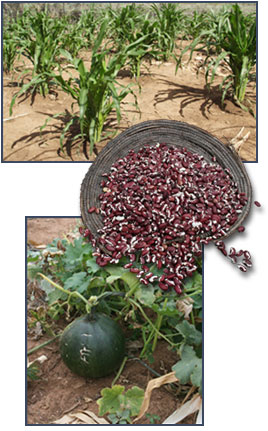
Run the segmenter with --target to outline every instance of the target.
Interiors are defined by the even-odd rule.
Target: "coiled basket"
[[[184,147],[190,151],[202,155],[209,163],[214,155],[217,161],[222,168],[228,168],[233,179],[237,184],[240,193],[244,192],[248,199],[247,203],[243,208],[236,222],[227,232],[223,239],[229,236],[241,225],[248,214],[252,203],[252,189],[250,180],[244,166],[239,157],[232,147],[224,144],[218,139],[207,132],[195,126],[183,122],[167,120],[152,120],[137,124],[129,128],[108,143],[100,153],[90,167],[81,185],[80,204],[82,220],[84,224],[92,233],[96,239],[99,237],[98,229],[102,228],[102,216],[95,212],[88,214],[88,207],[99,207],[99,196],[102,192],[100,184],[103,179],[102,174],[109,171],[114,162],[120,158],[126,156],[130,149],[137,151],[145,145],[153,145],[159,143],[164,143],[171,146]]]

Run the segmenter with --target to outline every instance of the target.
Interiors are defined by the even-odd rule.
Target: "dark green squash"
[[[91,378],[102,377],[110,374],[119,367],[125,355],[125,338],[123,332],[118,324],[109,317],[101,313],[91,313],[76,319],[63,331],[60,341],[60,351],[62,359],[71,371],[81,376]]]

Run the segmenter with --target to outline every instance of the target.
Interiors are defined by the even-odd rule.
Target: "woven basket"
[[[229,168],[231,176],[238,186],[239,192],[244,192],[248,199],[247,204],[243,207],[242,212],[239,216],[237,221],[229,230],[224,237],[225,238],[231,235],[242,223],[248,214],[252,203],[252,190],[250,181],[244,166],[237,154],[231,147],[225,145],[215,137],[203,130],[195,126],[182,122],[167,120],[153,120],[140,123],[131,127],[123,132],[114,139],[110,141],[100,153],[89,169],[82,183],[81,188],[80,202],[81,214],[84,225],[91,231],[95,238],[99,237],[97,230],[103,227],[102,216],[95,213],[88,214],[88,208],[94,206],[99,208],[99,196],[102,192],[100,184],[103,179],[102,175],[104,172],[109,173],[111,167],[114,162],[120,158],[126,156],[130,149],[137,151],[145,145],[153,145],[159,143],[163,143],[178,147],[186,147],[189,151],[202,155],[204,159],[210,162],[212,156],[215,156],[220,166],[224,168]]]

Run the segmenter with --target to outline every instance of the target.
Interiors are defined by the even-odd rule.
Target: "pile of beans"
[[[224,244],[221,239],[237,220],[247,201],[245,194],[238,191],[237,184],[234,183],[228,170],[221,167],[213,156],[209,163],[200,154],[192,153],[185,148],[157,144],[144,147],[136,152],[132,150],[123,158],[117,160],[112,166],[109,172],[103,174],[101,185],[103,191],[99,196],[100,208],[90,207],[87,211],[100,213],[103,220],[103,227],[98,231],[99,239],[94,238],[87,228],[84,233],[91,241],[95,249],[96,262],[102,267],[110,263],[118,263],[123,256],[129,256],[129,262],[124,266],[139,277],[141,283],[147,285],[156,281],[162,290],[174,289],[179,295],[182,291],[182,282],[185,277],[192,275],[197,268],[195,259],[202,253],[202,245],[214,241],[223,254],[227,255]],[[153,263],[159,269],[163,268],[163,274],[159,278],[148,269]],[[247,269],[251,264],[250,254],[246,254],[241,265]],[[237,259],[236,251],[232,250],[229,256],[234,263]]]

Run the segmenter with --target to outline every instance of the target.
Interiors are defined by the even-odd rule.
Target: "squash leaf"
[[[125,387],[120,385],[116,385],[111,388],[104,388],[101,392],[102,398],[98,399],[97,403],[99,406],[99,415],[103,415],[107,413],[115,414],[122,419],[124,419],[129,422],[131,416],[137,416],[140,410],[143,401],[144,395],[144,390],[136,386],[134,386],[125,392]]]
[[[77,272],[79,273],[75,273],[66,280],[64,284],[64,288],[68,290],[75,291],[77,291],[82,294],[86,291],[88,287],[90,282],[90,278],[88,276],[86,272]]]
[[[144,286],[140,285],[135,292],[135,296],[139,301],[141,303],[146,306],[147,306],[151,307],[154,302],[156,298],[154,293],[154,289],[153,286]]]
[[[186,344],[191,345],[197,346],[201,344],[202,342],[202,333],[196,329],[194,325],[189,323],[187,320],[183,320],[183,321],[175,326],[175,329],[182,335],[184,339]]]
[[[97,404],[99,405],[99,415],[101,416],[109,412],[110,413],[115,413],[120,410],[120,407],[122,403],[123,399],[122,400],[122,395],[124,391],[125,387],[120,385],[116,385],[111,388],[105,388],[101,390],[101,392],[102,398],[101,398],[97,400]]]
[[[130,410],[130,415],[133,416],[137,416],[140,410],[143,401],[144,395],[144,390],[136,386],[134,386],[125,393],[125,399],[126,403],[125,407]]]
[[[179,380],[181,384],[186,384],[191,382],[195,386],[200,387],[202,380],[202,359],[198,358],[192,346],[185,345],[182,352],[181,356],[181,360],[178,361],[172,368],[176,376]]]

